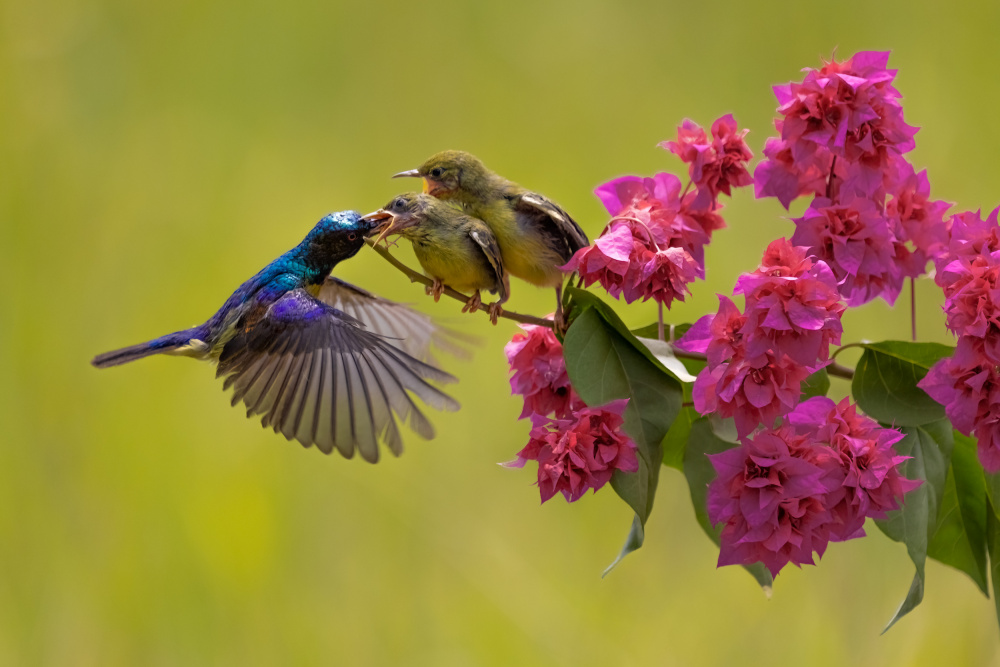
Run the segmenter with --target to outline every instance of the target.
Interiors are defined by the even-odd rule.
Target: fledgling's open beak
[[[361,220],[372,225],[370,229],[369,237],[375,233],[379,233],[375,241],[375,245],[391,232],[395,220],[394,215],[382,209],[370,213],[362,216]]]

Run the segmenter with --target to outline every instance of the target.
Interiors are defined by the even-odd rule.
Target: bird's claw
[[[427,294],[432,296],[435,302],[438,302],[444,291],[445,286],[443,282],[435,278],[433,281],[432,285],[426,287],[425,290]]]
[[[489,305],[488,310],[490,319],[493,325],[497,325],[499,317],[503,312],[502,304],[500,302],[496,302]]]
[[[554,331],[558,334],[565,334],[567,328],[568,328],[563,309],[559,306],[553,316],[553,325]]]
[[[463,307],[461,312],[475,313],[482,305],[480,293],[477,289]]]

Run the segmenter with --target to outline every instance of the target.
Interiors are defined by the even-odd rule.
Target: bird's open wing
[[[411,428],[424,438],[433,437],[434,429],[413,400],[414,396],[435,408],[455,411],[459,404],[427,381],[450,382],[456,378],[401,351],[384,338],[365,329],[354,319],[315,298],[302,288],[288,292],[269,306],[260,305],[247,315],[234,337],[225,345],[220,355],[217,376],[225,376],[224,388],[233,387],[233,405],[243,400],[248,415],[263,414],[262,425],[310,447],[313,443],[326,454],[335,448],[346,457],[352,457],[356,449],[370,463],[379,459],[378,441],[383,441],[396,456],[402,452],[402,443],[395,416],[410,423]]]
[[[330,275],[317,293],[319,300],[359,320],[368,330],[386,337],[390,343],[411,356],[427,363],[435,363],[431,350],[436,348],[461,358],[466,358],[470,355],[463,344],[475,343],[473,338],[464,336],[460,333],[437,325],[431,317],[402,304],[378,296]]]
[[[589,241],[580,226],[571,218],[569,214],[556,204],[538,193],[528,192],[517,197],[513,203],[516,213],[529,219],[532,224],[544,230],[557,239],[564,241],[566,248],[566,253],[563,258],[567,261],[578,250],[589,245]]]
[[[493,270],[497,280],[499,301],[504,303],[509,297],[509,282],[503,266],[500,248],[495,236],[483,225],[482,230],[470,229],[469,235],[481,249]]]

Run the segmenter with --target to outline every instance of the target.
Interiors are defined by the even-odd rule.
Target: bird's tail
[[[166,335],[146,342],[115,350],[98,355],[92,359],[91,364],[98,368],[104,368],[119,365],[149,356],[154,354],[175,352],[180,348],[190,345],[199,338],[198,329],[190,329]]]

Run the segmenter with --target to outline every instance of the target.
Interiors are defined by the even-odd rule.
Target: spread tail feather
[[[198,337],[196,328],[170,334],[146,342],[115,350],[98,355],[92,359],[91,364],[98,368],[110,367],[130,362],[153,354],[170,352],[190,344],[192,340]]]

